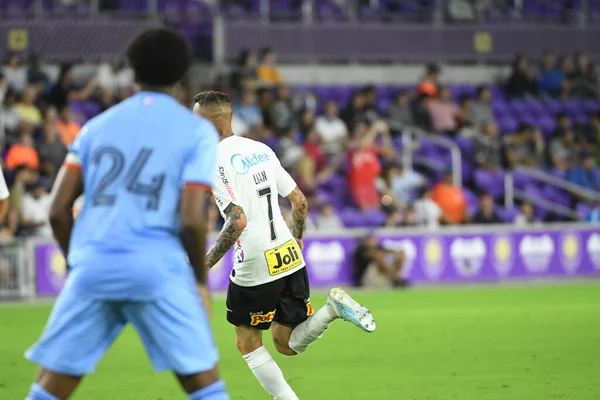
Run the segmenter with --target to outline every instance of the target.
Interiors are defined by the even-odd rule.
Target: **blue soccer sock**
[[[48,392],[44,389],[38,384],[37,383],[33,383],[30,388],[29,394],[25,400],[59,400],[58,398]]]
[[[224,382],[220,380],[195,392],[188,395],[188,400],[228,400],[230,399],[226,391]]]

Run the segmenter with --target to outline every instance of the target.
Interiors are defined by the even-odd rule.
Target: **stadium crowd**
[[[535,124],[520,123],[514,131],[502,131],[494,119],[492,86],[479,86],[474,96],[463,94],[458,96],[440,82],[440,67],[431,64],[413,90],[397,90],[386,109],[378,107],[381,94],[374,86],[366,86],[354,92],[348,104],[321,100],[307,93],[293,93],[276,65],[276,55],[268,48],[257,54],[243,50],[231,73],[219,75],[208,89],[222,91],[230,95],[235,105],[233,132],[263,141],[275,149],[284,167],[293,173],[302,189],[310,196],[312,208],[310,229],[338,229],[344,226],[336,205],[320,189],[343,177],[343,183],[335,187],[334,195],[339,198],[350,198],[357,211],[367,214],[375,210],[386,215],[381,224],[387,226],[437,226],[444,224],[512,222],[516,224],[539,223],[531,203],[522,203],[513,220],[501,219],[495,210],[501,199],[473,188],[471,180],[464,181],[465,189],[454,184],[451,173],[430,176],[427,171],[404,169],[397,140],[408,125],[454,139],[467,138],[472,141],[472,153],[462,156],[472,158],[476,168],[493,173],[518,164],[561,171],[568,180],[587,189],[600,191],[599,152],[600,114],[594,111],[584,120],[573,121],[566,113],[557,113],[554,131],[546,137]],[[56,80],[46,73],[39,58],[33,57],[26,64],[19,54],[13,54],[0,70],[0,139],[3,154],[2,165],[11,189],[10,212],[0,231],[1,237],[50,234],[46,216],[50,205],[49,191],[70,145],[87,117],[73,110],[74,103],[94,103],[97,111],[104,110],[133,94],[132,72],[122,63],[107,63],[99,66],[95,75],[83,82],[75,82],[71,65],[63,65]],[[557,60],[553,54],[545,54],[537,68],[520,56],[515,60],[511,74],[502,86],[507,98],[536,99],[599,99],[600,85],[593,65],[583,53]],[[469,210],[465,188],[472,189],[479,195],[479,205]],[[181,103],[189,106],[196,88],[188,84],[182,94]],[[219,216],[215,207],[209,212],[213,229],[219,229]],[[600,221],[597,205],[593,204],[588,220]]]

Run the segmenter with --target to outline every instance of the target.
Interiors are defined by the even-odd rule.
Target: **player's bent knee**
[[[237,327],[236,330],[236,346],[243,356],[244,355],[248,354],[263,346],[262,339],[262,331],[254,329],[247,327]]]
[[[187,394],[193,393],[214,383],[219,381],[219,377],[217,367],[215,366],[210,370],[192,374],[185,375],[175,374],[181,386]]]
[[[82,377],[80,376],[71,376],[55,372],[45,368],[41,368],[36,379],[36,384],[39,385],[39,389],[59,399],[68,399],[76,389]]]
[[[281,354],[288,356],[294,356],[298,354],[289,347],[289,342],[281,343],[277,338],[273,338],[274,345],[277,351]]]

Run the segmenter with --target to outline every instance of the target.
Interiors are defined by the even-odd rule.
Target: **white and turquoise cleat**
[[[370,333],[376,330],[376,324],[374,318],[368,309],[357,302],[341,288],[333,288],[330,292],[327,302],[333,307],[340,318],[353,324],[365,331]]]

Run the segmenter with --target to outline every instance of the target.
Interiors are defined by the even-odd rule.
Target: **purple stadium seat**
[[[476,188],[492,195],[496,199],[500,198],[504,193],[504,172],[500,170],[493,172],[483,169],[477,169],[474,174],[474,179]]]
[[[365,226],[364,222],[363,215],[360,211],[353,208],[344,208],[339,214],[340,219],[345,227],[352,228],[357,227],[361,227]]]
[[[580,219],[583,220],[587,219],[588,215],[590,214],[593,209],[593,207],[587,203],[581,202],[577,204],[576,208],[576,212]]]
[[[362,214],[362,219],[364,226],[373,227],[379,227],[385,224],[387,218],[385,213],[381,210],[367,210]]]
[[[518,208],[514,207],[506,207],[508,208],[500,207],[496,207],[496,209],[495,210],[501,220],[507,223],[512,223],[515,219],[519,212]]]

